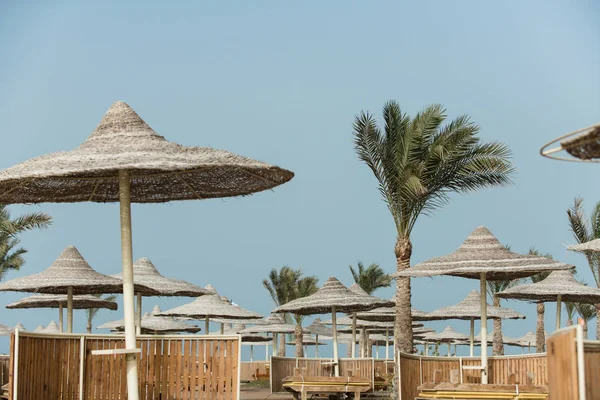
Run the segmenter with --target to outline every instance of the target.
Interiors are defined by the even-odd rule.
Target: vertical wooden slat
[[[160,339],[155,339],[155,357],[154,361],[155,367],[155,383],[154,381],[155,386],[153,390],[153,399],[158,399],[161,393],[162,377],[162,366],[161,361],[164,357],[163,355],[164,351],[163,348],[163,344],[164,340]]]
[[[207,362],[206,352],[208,352],[208,346],[206,346],[206,341],[202,340],[197,340],[198,351],[196,355],[198,374],[198,379],[199,399],[206,399],[208,391],[208,380],[206,376],[206,370],[205,366]]]
[[[190,386],[191,396],[190,394],[191,399],[196,399],[195,390],[198,390],[198,399],[203,399],[204,393],[204,373],[203,358],[201,355],[203,351],[203,346],[201,346],[201,342],[197,339],[193,339],[191,347],[191,360],[190,358],[191,371],[192,371],[190,380],[191,382]]]
[[[224,400],[225,371],[225,341],[219,339],[218,343],[219,347],[219,366],[218,375],[219,373],[217,389],[218,393],[218,400]]]
[[[190,386],[189,382],[190,368],[189,362],[190,360],[191,340],[187,339],[183,341],[183,364],[182,375],[183,373],[182,382],[182,390],[183,390],[181,398],[183,400],[189,400],[189,392]]]
[[[226,355],[224,371],[225,369],[224,378],[224,400],[231,400],[231,381],[233,376],[232,365],[232,341],[228,339],[225,343],[225,357]]]
[[[239,381],[238,377],[239,375],[238,369],[242,366],[238,365],[239,363],[239,355],[238,351],[240,343],[241,342],[237,339],[232,342],[231,355],[231,360],[233,366],[231,370],[232,378],[231,399],[236,400],[240,400],[237,398]]]

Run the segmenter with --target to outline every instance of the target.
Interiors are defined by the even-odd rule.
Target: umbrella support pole
[[[61,303],[59,303],[59,324],[60,332],[62,333],[64,332],[63,323],[63,304]]]
[[[429,354],[429,348],[428,341],[425,341],[425,355],[428,356]]]
[[[319,341],[319,335],[317,334],[315,335],[316,339],[316,344],[317,342],[315,349],[315,358],[318,358],[319,357],[318,353],[319,343],[318,345]]]
[[[73,330],[73,288],[69,286],[68,290],[67,301],[67,332],[72,334]]]
[[[332,314],[333,336],[333,349],[334,367],[335,377],[339,377],[338,353],[338,343],[337,330],[337,326],[336,307],[332,305]]]
[[[556,330],[560,329],[561,318],[562,300],[562,296],[560,293],[557,297],[557,301],[556,318]]]
[[[250,362],[253,362],[253,346],[251,343],[250,348]]]
[[[386,328],[386,340],[385,347],[386,345],[385,352],[385,360],[388,360],[389,358],[389,330],[390,329]]]
[[[470,321],[470,347],[469,352],[470,350],[470,356],[473,357],[474,355],[474,329],[475,323],[474,318],[471,318]]]
[[[268,361],[269,359],[269,348],[268,341],[265,345],[265,361]]]
[[[136,335],[141,335],[141,326],[142,306],[142,297],[140,293],[138,293],[137,296],[137,300],[136,327]]]
[[[136,350],[136,336],[134,302],[133,267],[132,240],[131,211],[131,184],[129,171],[120,169],[119,174],[120,223],[121,229],[121,244],[123,291],[123,303],[126,349],[131,350]],[[126,357],[127,389],[127,396],[128,400],[139,400],[138,383],[138,373],[136,355],[130,352]]]
[[[451,357],[451,343],[452,342],[448,341],[448,357]]]
[[[273,344],[272,355],[275,356],[277,355],[277,335],[276,333],[272,333],[273,337]]]
[[[220,334],[223,335],[224,335],[224,323],[221,323],[220,326]]]
[[[209,329],[210,319],[207,315],[205,318],[205,335],[208,335],[209,333]]]
[[[352,315],[352,334],[351,341],[352,339],[351,350],[351,358],[355,358],[356,356],[356,345],[355,347],[356,339],[356,321],[357,315],[355,311]]]
[[[481,379],[481,383],[486,384],[488,383],[487,340],[487,306],[486,295],[487,291],[486,278],[486,274],[481,272],[480,277],[480,289],[481,311]]]

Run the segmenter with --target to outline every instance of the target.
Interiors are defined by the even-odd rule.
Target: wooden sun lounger
[[[355,377],[323,377],[298,375],[287,377],[283,379],[283,388],[287,391],[293,394],[295,399],[308,400],[308,393],[314,393],[335,395],[344,394],[354,394],[355,399],[360,399],[361,393],[371,390],[371,381],[366,379]]]
[[[429,383],[419,387],[420,392],[415,400],[423,400],[436,399],[443,400],[447,399],[466,400],[475,399],[480,400],[484,399],[495,400],[544,400],[548,398],[548,388],[544,386],[521,385],[473,384],[460,384],[456,385],[447,383],[433,384]]]

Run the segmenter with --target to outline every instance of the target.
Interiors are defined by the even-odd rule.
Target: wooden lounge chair
[[[353,394],[355,399],[360,399],[362,393],[369,391],[372,388],[370,380],[363,378],[350,376],[344,377],[335,377],[307,376],[299,373],[297,368],[294,376],[287,377],[283,379],[283,388],[294,395],[294,399],[307,400],[309,394],[324,394],[333,397],[338,397],[342,394]]]

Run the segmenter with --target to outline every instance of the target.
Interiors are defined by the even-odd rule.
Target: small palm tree
[[[487,294],[492,299],[494,307],[501,307],[500,298],[496,296],[497,293],[513,287],[520,283],[520,279],[514,279],[512,280],[503,280],[487,281]],[[493,318],[493,355],[504,355],[504,348],[502,332],[502,320],[498,318]]]
[[[389,287],[391,285],[392,277],[383,270],[378,264],[374,263],[370,264],[366,269],[363,264],[360,260],[358,261],[356,270],[351,264],[349,267],[354,280],[363,290],[369,294],[371,294],[379,288]]]
[[[567,210],[569,225],[575,239],[579,243],[583,243],[600,238],[600,202],[596,203],[591,215],[587,217],[583,208],[583,198],[575,197],[573,206]],[[585,255],[590,269],[595,280],[596,286],[600,288],[600,254],[593,252],[586,252]],[[600,338],[600,319],[597,319],[596,332],[597,338]]]
[[[579,315],[583,320],[584,324],[583,325],[583,330],[584,338],[588,339],[588,322],[597,316],[597,311],[596,306],[588,304],[578,303],[575,306],[575,307]]]
[[[314,276],[303,277],[302,269],[294,269],[288,266],[284,266],[278,271],[273,268],[269,274],[268,279],[263,279],[263,285],[267,290],[271,296],[276,306],[280,306],[290,301],[314,294],[317,290],[318,278]],[[303,357],[303,339],[302,323],[304,316],[294,313],[293,318],[296,324],[295,334],[296,356]],[[278,355],[285,356],[285,337],[283,334],[280,338]],[[290,314],[283,314],[286,321],[291,322]]]
[[[379,127],[373,115],[362,111],[355,119],[354,126],[355,149],[359,157],[372,171],[378,182],[379,190],[393,218],[397,232],[395,248],[396,268],[398,272],[410,267],[412,250],[411,233],[419,216],[440,208],[449,201],[451,193],[463,193],[489,187],[509,184],[513,168],[509,160],[510,152],[506,146],[497,142],[481,144],[478,135],[480,128],[465,115],[456,118],[444,126],[447,115],[442,105],[430,105],[412,118],[402,111],[398,103],[391,101],[383,106],[383,132]],[[413,348],[410,278],[398,278],[396,282],[396,317],[394,330],[396,350],[410,353]]]
[[[571,326],[573,325],[573,321],[575,317],[576,313],[576,308],[577,304],[572,302],[565,302],[564,304],[567,316],[566,326]]]
[[[85,310],[86,314],[86,321],[87,319],[86,329],[87,333],[92,334],[93,320],[100,310],[99,308],[91,308]],[[117,296],[116,294],[111,294],[113,295],[106,295],[106,296],[102,298],[107,301],[111,301],[111,302],[116,300]],[[97,297],[102,297],[99,295],[94,295]]]
[[[24,265],[25,261],[23,255],[28,251],[19,246],[20,242],[17,236],[26,231],[38,229],[45,229],[52,223],[52,219],[48,214],[40,212],[32,213],[27,214],[13,218],[7,206],[0,204],[0,282],[10,270],[18,270]]]

